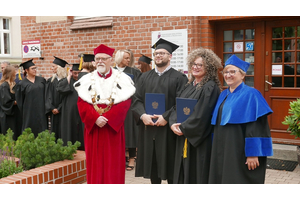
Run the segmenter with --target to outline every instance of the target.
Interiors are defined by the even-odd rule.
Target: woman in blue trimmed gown
[[[249,67],[249,63],[243,61],[233,54],[226,62],[223,72],[224,78],[229,87],[220,94],[215,108],[213,113],[212,122],[214,126],[214,130],[211,161],[210,166],[209,179],[209,183],[216,184],[249,184],[253,183],[258,184],[264,184],[265,178],[267,156],[273,156],[272,141],[267,116],[273,112],[259,91],[244,84],[243,80]]]

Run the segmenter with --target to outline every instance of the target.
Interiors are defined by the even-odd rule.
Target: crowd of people
[[[138,65],[134,65],[134,53],[130,50],[116,50],[103,44],[94,49],[94,54],[79,54],[81,62],[77,64],[70,64],[66,61],[55,56],[52,65],[53,76],[46,80],[37,74],[36,67],[32,59],[20,64],[24,71],[22,75],[17,66],[13,66],[8,62],[1,62],[2,70],[0,84],[0,131],[5,134],[8,128],[13,129],[15,140],[24,129],[29,127],[35,135],[49,128],[59,138],[63,138],[63,143],[81,141],[81,149],[86,152],[87,184],[112,183],[125,184],[125,171],[135,170],[135,176],[147,178],[155,185],[166,179],[169,184],[246,183],[264,183],[267,157],[273,154],[271,137],[267,116],[273,112],[259,91],[245,84],[244,79],[250,64],[233,55],[226,61],[222,73],[228,88],[223,91],[218,74],[223,65],[221,59],[210,49],[198,48],[190,52],[187,58],[189,77],[171,67],[172,53],[180,46],[161,38],[152,47],[155,67],[151,68],[152,59],[142,54],[138,61]],[[184,111],[179,110],[178,99],[195,101],[195,105],[184,105]],[[159,103],[160,110],[150,114],[149,108],[157,109]],[[159,93],[164,100],[155,99]],[[48,128],[48,118],[52,124]],[[68,71],[66,66],[71,66]],[[185,120],[181,120],[184,114]]]

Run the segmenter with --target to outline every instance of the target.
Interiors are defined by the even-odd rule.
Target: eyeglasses
[[[165,54],[170,55],[170,53],[160,52],[154,52],[153,54],[154,58],[156,56],[164,56]]]
[[[103,57],[95,57],[95,61],[99,62],[101,60],[104,62],[108,60],[108,59],[112,57],[105,57],[107,58]]]
[[[197,67],[195,68],[199,69],[203,67],[203,64],[194,63],[190,63],[192,67]]]
[[[230,75],[232,76],[236,74],[237,71],[240,71],[238,70],[231,70],[227,71],[222,71],[222,74],[227,76]]]

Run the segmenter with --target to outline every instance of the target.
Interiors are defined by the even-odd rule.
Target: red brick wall
[[[151,31],[184,29],[188,29],[188,52],[201,46],[207,48],[214,49],[214,27],[209,20],[218,20],[232,17],[225,17],[185,16],[117,16],[113,17],[113,27],[83,29],[77,30],[70,30],[73,21],[73,17],[69,17],[63,21],[36,23],[36,16],[25,16],[21,18],[22,40],[30,40],[37,39],[41,40],[42,57],[44,57],[44,60],[34,59],[35,64],[39,67],[39,72],[45,77],[50,77],[51,73],[50,67],[53,60],[53,56],[57,56],[64,59],[69,63],[79,63],[78,55],[81,53],[93,53],[93,49],[102,43],[116,49],[131,49],[134,53],[136,62],[141,53],[151,56]]]

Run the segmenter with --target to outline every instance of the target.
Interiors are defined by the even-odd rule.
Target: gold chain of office
[[[119,79],[121,73],[118,73],[114,81],[112,91],[111,89],[112,93],[111,92],[110,97],[107,99],[101,99],[97,97],[97,94],[95,88],[95,82],[94,73],[91,73],[91,79],[92,83],[90,93],[91,91],[91,98],[93,105],[94,109],[101,115],[106,112],[110,110],[114,103],[115,98],[116,96],[116,92],[117,82]],[[105,101],[103,100],[108,100],[109,102],[109,103],[106,108],[98,107],[97,105],[97,101],[101,101],[99,100]]]

